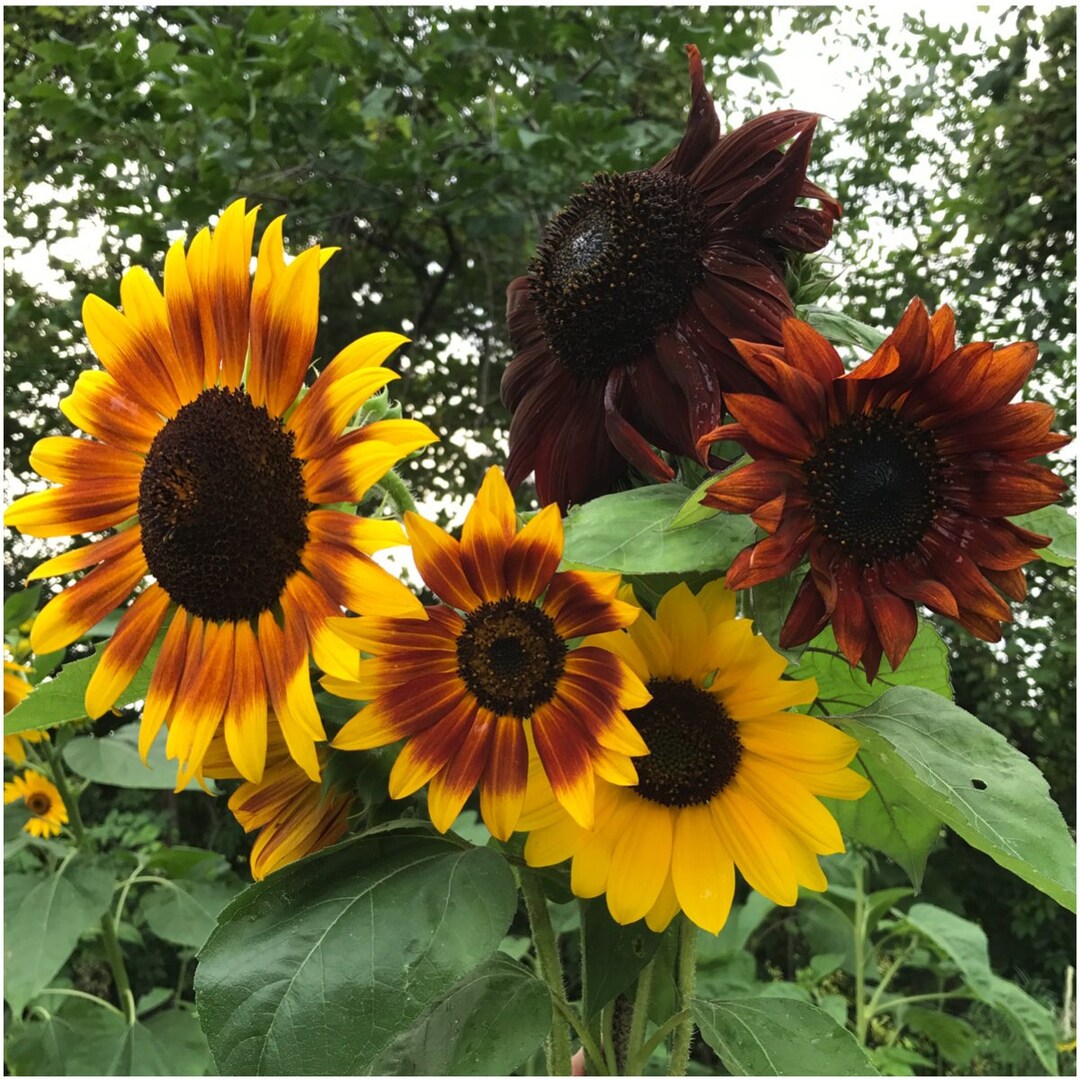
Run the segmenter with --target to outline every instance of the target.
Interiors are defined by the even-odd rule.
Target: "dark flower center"
[[[150,571],[172,599],[197,616],[217,621],[254,618],[275,604],[287,579],[301,567],[301,552],[309,537],[305,521],[312,504],[306,500],[301,461],[294,456],[295,438],[263,407],[254,405],[245,391],[211,388],[179,410],[154,438],[141,476],[138,505],[143,549]]]
[[[556,631],[552,619],[534,605],[515,598],[505,598],[483,604],[468,616],[464,630],[457,640],[458,669],[463,680],[480,705],[500,715],[527,718],[539,707],[552,699],[565,665],[566,644]]]
[[[658,331],[673,322],[704,275],[699,253],[705,228],[705,210],[701,197],[685,177],[648,170],[614,175],[598,174],[549,224],[530,269],[535,278],[534,293],[541,328],[551,349],[566,368],[578,375],[593,377],[634,359],[652,344]]]
[[[822,532],[841,546],[842,551],[864,563],[910,555],[925,535],[942,503],[940,488],[944,466],[933,433],[901,418],[891,409],[881,408],[856,416],[830,430],[803,467],[815,523]]]
[[[654,698],[647,705],[628,714],[650,750],[650,755],[633,759],[638,773],[637,793],[645,798],[665,806],[680,807],[707,803],[735,778],[742,752],[736,726],[715,696],[685,680],[665,678],[649,680],[648,687]]]
[[[36,816],[44,816],[50,812],[52,801],[46,793],[40,792],[34,792],[27,798],[26,803],[29,810]]]

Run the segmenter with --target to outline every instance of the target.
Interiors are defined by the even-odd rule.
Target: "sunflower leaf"
[[[19,626],[29,618],[35,610],[41,593],[41,585],[35,585],[27,589],[12,593],[5,598],[4,605],[4,637],[18,631]]]
[[[157,738],[147,754],[147,765],[142,762],[137,746],[139,724],[132,723],[103,736],[88,735],[75,737],[64,745],[62,753],[66,765],[79,776],[95,782],[120,787],[147,790],[174,790],[176,783],[176,762],[165,759],[165,737]],[[199,789],[194,777],[184,790]]]
[[[370,1072],[397,1039],[417,1026],[432,1021],[431,1010],[461,990],[460,981],[497,950],[516,911],[516,891],[508,864],[494,849],[466,848],[425,830],[399,831],[355,838],[281,870],[241,894],[219,916],[218,925],[199,954],[196,989],[200,1019],[221,1073],[354,1074]],[[326,1020],[329,1016],[348,1038],[327,1038]]]
[[[64,965],[82,934],[94,927],[110,903],[115,876],[111,868],[101,859],[76,852],[61,863],[57,872],[39,880],[28,889],[17,904],[5,904],[4,966],[5,970],[4,995],[16,1017],[34,996],[48,985]]]
[[[661,935],[653,932],[641,921],[624,927],[614,922],[602,897],[583,903],[583,1010],[587,1022],[599,1015],[602,1009],[628,988],[654,956],[661,940]]]
[[[869,706],[849,716],[833,718],[860,740],[864,760],[894,781],[930,813],[940,818],[968,843],[1070,910],[1076,911],[1075,844],[1058,807],[1050,797],[1047,781],[1029,759],[1009,744],[1001,734],[937,694],[919,687],[894,687]]]
[[[5,735],[54,727],[85,718],[85,697],[86,689],[101,657],[100,647],[92,656],[66,663],[54,677],[41,683],[18,705],[4,716]],[[163,631],[125,691],[119,696],[115,704],[116,708],[144,699],[164,635]]]
[[[1045,561],[1062,567],[1071,567],[1076,565],[1076,552],[1077,520],[1065,507],[1055,504],[1011,519],[1014,524],[1037,533],[1050,536],[1051,542],[1046,548],[1036,549],[1038,555]]]
[[[799,308],[797,315],[833,344],[840,345],[853,346],[871,351],[876,350],[885,339],[886,335],[879,330],[845,315],[812,304]]]
[[[692,1005],[694,1019],[704,1039],[717,1054],[730,1074],[756,1076],[807,1075],[833,1076],[844,1075],[877,1075],[877,1071],[855,1037],[822,1008],[786,997],[755,997],[713,1001],[695,1000]]]
[[[670,526],[692,493],[682,485],[673,483],[644,487],[600,497],[570,511],[564,523],[564,567],[616,571],[629,574],[688,573],[727,568],[736,554],[754,541],[756,529],[748,517],[723,513],[674,529]]]
[[[551,1002],[547,987],[521,964],[499,953],[483,962],[465,976],[417,1022],[393,1041],[370,1068],[376,1074],[427,1076],[488,1075],[509,1074],[537,1049],[551,1027]]]

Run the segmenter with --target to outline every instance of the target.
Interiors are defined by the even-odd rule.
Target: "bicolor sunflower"
[[[300,397],[316,336],[320,269],[333,250],[314,246],[286,262],[280,216],[263,233],[253,280],[250,265],[256,215],[240,199],[223,212],[215,230],[202,229],[186,251],[179,240],[165,256],[164,296],[144,268],[131,268],[120,282],[122,312],[91,295],[82,308],[87,337],[105,369],[83,371],[61,409],[90,438],[52,437],[38,441],[29,459],[41,475],[60,485],[22,497],[7,511],[7,523],[40,538],[112,530],[111,535],[50,559],[29,575],[36,579],[95,567],[49,602],[34,621],[30,642],[39,654],[70,644],[122,603],[147,580],[106,646],[86,692],[86,713],[98,717],[116,702],[167,623],[143,712],[139,747],[144,756],[164,722],[168,725],[167,755],[178,760],[178,789],[197,773],[212,738],[220,728],[239,773],[254,783],[262,778],[271,705],[292,756],[313,779],[320,773],[314,744],[326,738],[309,683],[309,655],[322,669],[343,676],[355,675],[357,657],[325,625],[341,608],[400,615],[420,608],[408,591],[369,558],[374,551],[404,541],[398,524],[364,519],[337,507],[357,502],[399,459],[436,438],[421,422],[388,419],[342,434],[363,401],[397,377],[381,364],[405,338],[392,333],[369,334],[344,348]]]
[[[858,749],[858,742],[818,719],[784,710],[811,702],[817,693],[816,681],[781,679],[787,663],[744,619],[735,618],[735,595],[717,580],[695,594],[682,582],[660,600],[654,617],[643,611],[629,629],[586,638],[582,645],[616,652],[646,686],[653,700],[628,714],[651,752],[635,761],[637,780],[624,786],[597,780],[595,829],[585,830],[560,807],[538,762],[530,761],[528,794],[518,827],[529,831],[524,854],[530,866],[547,866],[571,858],[571,891],[586,899],[605,894],[610,915],[621,925],[645,918],[649,928],[660,933],[681,909],[700,928],[717,934],[728,918],[737,868],[750,886],[779,905],[794,905],[799,886],[820,892],[828,887],[816,856],[845,850],[837,824],[818,797],[857,799],[869,788],[866,779],[847,767]]]
[[[326,781],[315,781],[292,759],[284,742],[279,736],[271,738],[267,752],[267,766],[260,782],[243,782],[229,798],[228,807],[245,832],[259,830],[248,860],[253,879],[259,881],[279,869],[337,842],[347,831],[349,813],[355,800],[353,794],[341,790]],[[216,779],[239,779],[240,775],[233,766],[222,738],[218,737],[211,745],[204,760],[203,775]],[[320,765],[325,766],[329,751],[321,745],[318,751]]]
[[[50,780],[33,770],[29,769],[19,775],[15,775],[12,780],[4,783],[4,803],[7,805],[21,800],[32,816],[23,825],[24,830],[34,837],[43,838],[59,835],[68,821],[67,810],[57,788]]]
[[[643,704],[649,697],[638,678],[615,653],[596,646],[568,648],[571,639],[624,627],[637,616],[637,608],[616,598],[620,575],[577,571],[556,573],[564,544],[559,508],[548,505],[518,531],[513,499],[500,468],[490,468],[464,523],[460,542],[417,514],[406,513],[405,525],[419,573],[443,603],[426,608],[418,618],[366,617],[336,621],[341,637],[371,657],[361,661],[359,679],[323,678],[323,685],[334,694],[369,703],[344,725],[331,745],[343,750],[363,750],[407,739],[388,780],[391,797],[404,798],[430,782],[427,801],[431,820],[441,832],[450,828],[470,794],[479,786],[481,814],[492,835],[506,840],[516,825],[524,797],[529,749],[533,746],[557,799],[584,827],[592,824],[595,776],[630,784],[636,775],[627,755],[648,752],[622,710]]]
[[[721,426],[703,439],[703,446],[720,439],[737,439],[754,460],[751,464],[717,480],[703,500],[704,505],[750,516],[769,536],[737,555],[727,575],[730,586],[742,589],[789,574],[807,557],[810,563],[780,635],[781,648],[806,643],[831,622],[840,649],[853,666],[861,663],[869,679],[875,678],[883,652],[895,671],[917,633],[916,602],[954,620],[983,641],[999,641],[1001,622],[1012,619],[1006,597],[1019,601],[1027,594],[1022,568],[1049,539],[1006,520],[1058,500],[1066,485],[1047,468],[1026,460],[1065,446],[1070,437],[1050,432],[1055,410],[1043,403],[1013,402],[1037,360],[1036,345],[974,343],[956,348],[954,314],[944,306],[931,319],[921,301],[913,300],[896,329],[870,358],[847,374],[835,349],[811,327],[794,319],[785,321],[780,348],[737,342],[741,354],[776,396],[728,395],[727,406],[737,422]]]
[[[550,221],[528,273],[508,285],[507,321],[515,354],[502,379],[502,399],[512,413],[506,478],[514,489],[534,470],[539,501],[567,506],[610,491],[630,465],[662,482],[674,474],[655,449],[698,458],[698,441],[722,416],[721,391],[768,392],[731,345],[732,338],[779,343],[781,320],[794,312],[785,284],[785,253],[817,251],[829,241],[840,204],[805,178],[817,116],[790,110],[759,117],[722,137],[696,46],[688,46],[692,98],[686,133],[676,149],[648,170],[597,175]],[[804,197],[819,201],[820,209],[799,205]]]

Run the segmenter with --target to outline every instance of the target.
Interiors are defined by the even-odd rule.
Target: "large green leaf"
[[[866,760],[889,772],[893,779],[969,843],[1071,910],[1076,911],[1075,880],[1075,843],[1040,771],[1002,736],[970,714],[926,689],[899,686],[886,692],[876,703],[852,715],[835,719],[859,738]]]
[[[832,629],[828,627],[803,649],[798,668],[791,673],[795,679],[814,677],[818,683],[818,700],[812,711],[828,715],[851,712],[875,702],[889,687],[904,685],[920,686],[950,700],[953,694],[949,671],[948,648],[938,632],[928,621],[920,620],[918,631],[905,658],[896,672],[892,672],[886,660],[875,682],[870,683],[861,669],[852,667],[839,651]]]
[[[1051,537],[1051,543],[1045,548],[1037,549],[1038,554],[1043,560],[1060,566],[1071,567],[1076,565],[1076,552],[1077,520],[1065,507],[1056,504],[1013,518],[1014,523],[1026,529]]]
[[[63,862],[58,872],[39,881],[29,890],[18,889],[24,895],[16,905],[5,905],[4,919],[5,995],[16,1017],[36,993],[48,985],[64,965],[82,934],[95,926],[110,904],[115,875],[103,861],[80,853]]]
[[[140,906],[150,930],[159,937],[174,944],[196,948],[201,946],[214,928],[218,915],[239,890],[239,883],[226,881],[203,882],[195,881],[173,882],[162,879],[162,883],[144,895]]]
[[[714,1001],[694,1000],[693,1006],[694,1019],[704,1039],[718,1055],[726,1069],[733,1075],[764,1076],[812,1075],[816,1076],[877,1075],[873,1065],[853,1035],[824,1010],[808,1003],[783,997],[756,997],[751,999]]]
[[[47,998],[48,1014],[14,1026],[5,1044],[5,1057],[10,1067],[19,1075],[56,1075],[153,1076],[204,1075],[210,1057],[193,1013],[172,1009],[130,1026],[119,1013],[83,999]]]
[[[1048,1073],[1057,1074],[1056,1029],[1052,1014],[1018,986],[994,974],[991,970],[987,937],[981,927],[947,910],[928,904],[915,904],[905,916],[905,924],[918,933],[952,961],[977,997],[1001,1012],[1033,1049]]]
[[[755,539],[755,527],[747,516],[721,514],[674,530],[669,526],[691,492],[681,485],[672,483],[640,488],[600,497],[570,511],[564,525],[565,536],[564,561],[573,566],[614,571],[631,574],[688,573],[727,568],[736,554]]]
[[[47,728],[85,718],[85,692],[102,653],[100,648],[92,656],[65,664],[53,678],[38,685],[32,694],[4,716],[4,734],[15,734],[22,731]],[[160,645],[160,639],[151,648],[146,659],[127,688],[118,698],[115,705],[119,707],[145,698]]]
[[[885,854],[902,868],[916,889],[920,889],[927,860],[941,830],[942,819],[921,800],[917,792],[908,791],[894,776],[890,763],[862,749],[850,767],[869,778],[873,787],[858,800],[824,800],[845,837]]]
[[[843,314],[812,304],[799,307],[798,316],[834,344],[854,346],[871,351],[876,350],[885,339],[886,335],[877,329]]]
[[[662,936],[649,930],[643,920],[628,926],[618,925],[611,916],[602,897],[583,903],[583,1010],[587,1019],[592,1019],[619,994],[631,986],[641,971],[654,956]]]
[[[148,753],[145,765],[138,754],[138,723],[132,723],[104,736],[80,736],[70,740],[63,748],[63,757],[69,768],[80,776],[98,783],[128,788],[160,790],[174,790],[176,783],[177,763],[165,757],[165,737],[157,738]],[[184,790],[198,789],[198,783],[192,779]]]
[[[500,954],[483,961],[380,1054],[369,1070],[375,1074],[421,1076],[478,1075],[507,1075],[537,1049],[551,1027],[551,1007],[547,987],[520,964]]]
[[[348,841],[281,871],[242,893],[219,917],[219,924],[200,953],[196,988],[200,1017],[220,1073],[308,1073],[353,1074],[369,1071],[388,1047],[500,945],[516,909],[516,891],[508,864],[494,849],[463,847],[428,832],[398,830]],[[327,1038],[326,1019],[331,1015],[342,1038]]]

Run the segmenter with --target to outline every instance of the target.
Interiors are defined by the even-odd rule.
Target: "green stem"
[[[615,1002],[613,1001],[601,1010],[601,1029],[602,1033],[601,1048],[604,1055],[604,1061],[607,1071],[610,1075],[619,1075],[620,1071],[617,1064],[617,1056],[615,1047],[614,1024],[614,1018]]]
[[[682,913],[679,932],[677,974],[677,1003],[680,1014],[686,1014],[676,1027],[668,1071],[669,1076],[682,1076],[686,1074],[694,1028],[690,1007],[695,988],[696,964],[697,926]]]
[[[644,1070],[655,1051],[677,1026],[692,1017],[691,1011],[687,1009],[674,1015],[664,1022],[642,1046],[635,1065],[636,1071],[628,1075],[643,1075]]]
[[[406,484],[394,471],[390,469],[378,482],[376,486],[382,489],[394,503],[399,515],[403,516],[406,511],[416,512],[416,505]]]
[[[88,1000],[122,1017],[126,1015],[110,1003],[101,998],[89,993],[69,988],[47,988],[37,992],[42,995],[51,995],[76,997]]]
[[[67,810],[72,834],[80,847],[84,846],[87,836],[79,808],[77,798],[73,795],[59,756],[51,741],[44,741],[39,744],[48,763],[53,779]]]
[[[882,975],[880,981],[872,994],[866,1011],[868,1017],[873,1016],[887,987],[896,973],[911,954],[912,946],[908,947],[900,951]]]
[[[855,870],[854,948],[856,1033],[859,1044],[865,1046],[870,1016],[867,1007],[865,992],[865,924],[866,918],[863,867],[860,861]]]
[[[900,997],[881,1004],[870,1013],[868,1011],[868,1016],[889,1011],[900,1006],[924,1002],[957,999],[977,1000],[977,995],[961,990],[954,991],[929,993]]]
[[[101,915],[100,923],[106,956],[112,972],[118,995],[128,1023],[134,1024],[136,1017],[135,1004],[118,937],[117,929],[110,912]],[[50,742],[42,742],[42,749],[48,760],[53,779],[67,810],[72,832],[79,847],[86,847],[90,840],[80,814],[77,799],[72,793],[59,755]]]
[[[551,992],[549,986],[549,994],[556,1010],[574,1030],[578,1036],[587,1055],[602,1070],[606,1069],[603,1054],[581,1020],[577,1016],[571,1006],[563,999],[558,998]],[[552,1072],[549,1066],[548,1075],[557,1076],[569,1076],[571,1072],[570,1058],[568,1052],[566,1068],[561,1072]],[[567,1051],[569,1051],[569,1042],[567,1042]],[[600,1075],[608,1075],[605,1071]]]
[[[540,976],[548,986],[550,994],[560,1013],[566,1016],[570,1013],[566,1000],[564,979],[555,936],[548,912],[542,887],[538,877],[529,870],[521,870],[517,876],[525,901],[537,957]],[[569,1034],[565,1025],[554,1018],[547,1042],[547,1063],[549,1076],[569,1076],[571,1072]],[[580,1037],[584,1032],[574,1023]],[[603,1059],[598,1057],[597,1061],[601,1063]],[[586,1045],[584,1037],[581,1044]]]
[[[638,976],[629,1040],[628,1063],[628,1075],[640,1075],[646,1061],[639,1061],[641,1051],[643,1047],[647,1027],[655,960],[648,963]]]

